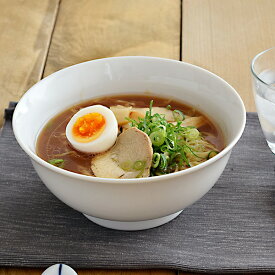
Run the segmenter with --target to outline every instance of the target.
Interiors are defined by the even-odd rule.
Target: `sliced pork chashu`
[[[130,128],[118,136],[116,144],[109,150],[104,153],[98,155],[93,158],[91,162],[91,168],[93,172],[96,177],[111,178],[128,178],[147,177],[149,176],[153,153],[152,144],[150,138],[145,133],[141,131],[136,128]]]

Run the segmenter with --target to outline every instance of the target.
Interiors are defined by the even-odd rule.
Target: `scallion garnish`
[[[153,145],[156,146],[160,146],[164,143],[166,138],[166,134],[165,131],[161,130],[153,132],[149,136],[151,140]]]
[[[185,118],[184,114],[179,110],[175,110],[174,109],[173,114],[175,121],[179,122],[177,121],[183,121]]]
[[[201,152],[202,142],[203,138],[199,131],[194,126],[183,127],[182,124],[185,118],[184,114],[178,110],[172,110],[176,123],[171,123],[167,122],[164,115],[156,113],[152,116],[152,111],[153,101],[151,101],[149,109],[146,113],[145,117],[141,118],[137,121],[128,118],[129,121],[132,127],[136,127],[147,134],[151,138],[153,149],[153,157],[150,174],[153,176],[165,174],[191,167],[191,163],[190,159],[196,159],[197,163],[201,162],[202,160],[212,157],[215,151],[210,152],[207,157],[201,157],[197,153]],[[135,167],[143,166],[139,163],[136,163]],[[169,104],[167,109],[170,109]]]
[[[216,151],[210,151],[207,157],[207,159],[209,159],[217,155],[219,153]]]
[[[62,159],[52,159],[48,160],[49,163],[57,167],[62,168],[64,167],[64,160]]]
[[[123,170],[127,171],[131,171],[132,169],[132,165],[133,167],[132,162],[128,161],[126,161],[119,164],[121,165],[119,165]]]
[[[192,129],[188,129],[185,134],[188,139],[193,140],[198,138],[200,134],[200,132],[195,128],[190,128]]]
[[[155,153],[153,154],[152,167],[154,168],[158,167],[160,160],[160,154],[159,153]]]
[[[133,169],[137,171],[144,170],[146,163],[145,161],[136,161],[133,165]]]

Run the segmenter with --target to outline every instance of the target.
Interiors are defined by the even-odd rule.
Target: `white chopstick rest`
[[[70,266],[63,264],[55,264],[46,269],[41,275],[77,275],[77,274]]]

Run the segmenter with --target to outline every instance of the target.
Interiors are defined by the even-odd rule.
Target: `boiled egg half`
[[[103,152],[107,150],[114,145],[117,138],[118,130],[118,124],[115,116],[112,111],[108,108],[104,106],[100,105],[94,105],[82,109],[77,112],[71,119],[67,125],[66,130],[66,136],[71,145],[77,150],[86,153],[98,153]]]

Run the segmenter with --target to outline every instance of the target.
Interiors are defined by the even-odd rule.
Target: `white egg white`
[[[66,136],[72,147],[79,151],[86,153],[98,153],[103,152],[107,150],[113,146],[117,138],[118,130],[118,124],[115,116],[112,111],[108,108],[104,106],[100,105],[94,105],[82,109],[77,112],[71,119],[67,125],[66,130]],[[89,142],[80,142],[75,139],[72,132],[74,124],[76,123],[77,119],[89,113],[98,113],[102,115],[105,119],[105,127],[103,131],[96,139]]]

